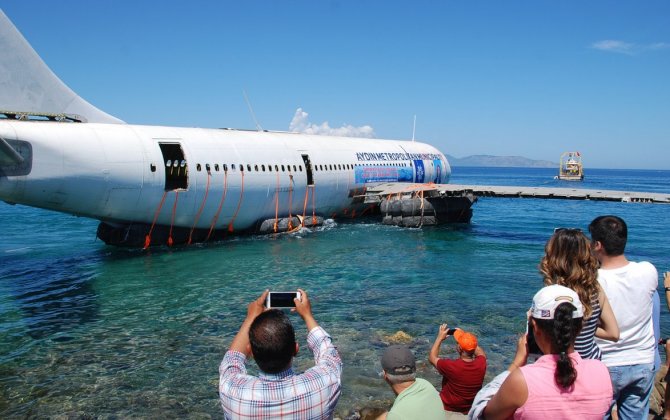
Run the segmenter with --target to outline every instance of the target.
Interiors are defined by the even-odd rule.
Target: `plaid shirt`
[[[291,368],[277,374],[262,373],[257,377],[246,374],[245,362],[246,358],[244,354],[236,351],[227,351],[220,365],[219,394],[226,419],[332,419],[340,393],[342,362],[336,348],[332,344],[331,337],[320,327],[315,327],[309,333],[307,338],[308,346],[313,352],[316,365],[301,374],[295,374]]]

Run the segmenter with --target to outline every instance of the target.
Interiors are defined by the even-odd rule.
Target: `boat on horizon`
[[[554,178],[556,179],[570,181],[582,181],[584,177],[583,167],[580,152],[564,152],[561,156],[559,167],[559,174]]]

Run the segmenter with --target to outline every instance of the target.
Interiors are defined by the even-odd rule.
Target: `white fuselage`
[[[356,210],[353,197],[371,183],[386,182],[448,183],[451,168],[442,153],[428,144],[417,142],[322,136],[290,133],[111,124],[0,120],[0,136],[31,161],[29,173],[14,175],[0,168],[0,199],[10,203],[18,203],[96,219],[110,223],[141,223],[187,227],[244,230],[263,219],[299,214],[331,216],[347,215]]]

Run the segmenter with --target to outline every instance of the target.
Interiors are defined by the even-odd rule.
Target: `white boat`
[[[558,179],[570,181],[582,181],[584,177],[583,167],[580,152],[564,152],[561,156]]]

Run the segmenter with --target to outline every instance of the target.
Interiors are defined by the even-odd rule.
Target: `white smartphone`
[[[295,305],[294,298],[301,299],[301,293],[297,291],[291,292],[274,292],[270,291],[266,299],[266,308],[294,308]]]

